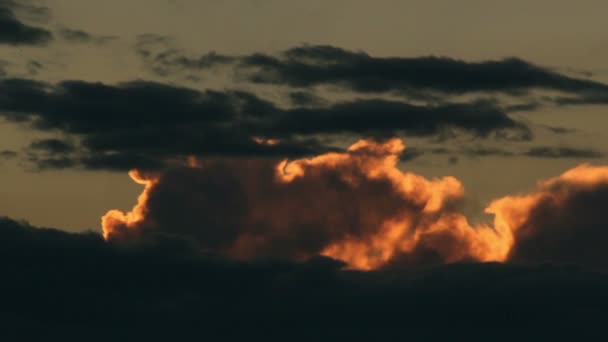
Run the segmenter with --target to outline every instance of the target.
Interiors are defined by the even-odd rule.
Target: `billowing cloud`
[[[539,183],[537,192],[525,195],[509,196],[494,201],[487,210],[496,214],[500,227],[514,232],[516,243],[508,256],[512,260],[569,262],[605,268],[608,264],[608,255],[604,247],[608,239],[608,222],[606,218],[604,204],[608,198],[608,168],[583,164],[556,177]]]
[[[280,162],[253,160],[204,160],[195,165],[173,169],[160,174],[130,173],[134,180],[146,186],[132,212],[109,211],[103,218],[104,235],[111,241],[121,242],[141,239],[158,234],[184,236],[199,244],[203,250],[243,259],[273,256],[298,260],[322,254],[346,261],[352,266],[363,269],[376,268],[396,257],[415,260],[419,263],[454,262],[467,260],[504,261],[510,247],[510,232],[497,232],[487,227],[471,227],[458,209],[463,199],[464,191],[459,181],[451,177],[429,180],[412,173],[399,171],[396,165],[404,147],[400,140],[394,139],[380,143],[362,140],[353,145],[344,153],[330,153],[307,159]]]
[[[161,173],[131,172],[132,179],[146,186],[136,205],[130,212],[110,211],[102,218],[104,234],[109,241],[127,244],[154,236],[176,236],[188,239],[205,251],[240,259],[279,257],[298,260],[321,254],[344,261],[354,268],[371,269],[394,263],[414,265],[468,261],[504,261],[508,260],[580,262],[586,265],[602,264],[608,255],[599,247],[606,239],[602,231],[606,223],[601,206],[604,187],[608,187],[608,170],[602,167],[581,166],[540,184],[538,190],[528,195],[510,196],[493,201],[485,211],[495,216],[492,225],[471,225],[459,209],[466,197],[461,183],[453,177],[429,180],[413,173],[400,171],[396,165],[404,147],[399,139],[382,142],[361,140],[342,153],[327,153],[312,158],[289,161],[253,160],[193,160],[189,166],[178,167]],[[589,252],[576,254],[589,238]]]

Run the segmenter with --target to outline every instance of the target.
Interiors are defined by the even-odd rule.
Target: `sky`
[[[528,328],[565,337],[547,326],[583,326],[605,316],[608,257],[605,208],[608,198],[608,31],[605,24],[607,1],[529,1],[315,0],[311,1],[271,0],[0,0],[0,264],[7,273],[0,285],[0,320],[17,329],[23,341],[67,330],[94,338],[176,339],[177,333],[238,338],[292,334],[317,340],[330,339],[370,340],[403,337],[404,326],[412,339],[455,338],[447,325],[470,326],[482,337],[496,337],[496,331],[532,338]],[[157,334],[155,328],[168,328],[168,335]]]
[[[269,85],[239,79],[227,64],[207,68],[178,66],[179,56],[192,59],[212,53],[229,56],[256,54],[278,55],[287,50],[304,46],[327,46],[368,55],[374,58],[408,58],[443,57],[469,63],[493,61],[516,58],[557,74],[597,83],[608,82],[608,71],[603,63],[608,55],[608,38],[603,25],[603,9],[608,6],[603,1],[583,1],[575,4],[567,1],[515,1],[499,4],[477,1],[455,4],[443,1],[310,1],[305,3],[286,1],[114,1],[45,1],[5,2],[23,24],[41,28],[51,36],[43,42],[9,42],[0,45],[5,76],[56,84],[68,80],[112,85],[139,80],[185,87],[196,90],[243,90],[286,106],[290,92],[310,92],[319,98],[334,101],[365,97],[407,100],[392,89],[378,92],[358,92],[348,87],[337,89],[331,82],[292,87],[276,82]],[[444,140],[430,134],[426,136],[397,132],[411,149],[428,150],[453,146],[461,150],[502,149],[521,154],[533,148],[564,149],[593,153],[555,153],[551,155],[506,157],[500,153],[474,153],[426,154],[404,163],[403,168],[430,177],[453,175],[462,180],[472,203],[481,209],[492,199],[500,195],[532,189],[538,180],[556,175],[583,162],[605,164],[604,105],[588,101],[575,105],[557,105],[549,101],[534,108],[506,114],[531,128],[534,138],[524,141],[499,141],[467,135]],[[99,217],[110,208],[129,209],[141,188],[133,184],[124,171],[101,166],[92,170],[68,167],[40,168],[24,161],[27,157],[12,157],[2,163],[3,182],[0,206],[5,215],[25,219],[35,224],[62,227],[71,231],[99,229]],[[63,136],[62,130],[39,130],[3,117],[0,126],[3,150],[24,154],[33,140]],[[448,94],[454,101],[495,100],[500,97],[510,104],[533,104],[553,89],[545,89],[534,98],[487,91],[481,88],[470,93]],[[344,146],[371,132],[346,132],[336,140]],[[165,62],[176,64],[162,66],[153,55],[173,51]],[[523,91],[540,91],[530,86]],[[152,55],[143,57],[144,50]]]

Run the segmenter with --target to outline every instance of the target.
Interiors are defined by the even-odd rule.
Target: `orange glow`
[[[594,187],[600,184],[608,184],[608,167],[579,166],[559,176],[539,183],[537,192],[495,199],[484,211],[494,215],[493,224],[472,226],[458,209],[464,198],[464,189],[460,181],[452,177],[430,179],[398,169],[399,155],[406,149],[400,138],[382,142],[359,140],[342,153],[332,152],[310,158],[280,161],[267,167],[257,161],[237,160],[204,163],[192,158],[182,167],[194,171],[194,180],[203,179],[202,184],[235,184],[234,193],[222,192],[222,200],[234,196],[238,201],[227,200],[228,205],[239,204],[238,216],[231,207],[207,202],[209,198],[215,198],[216,193],[206,193],[206,187],[190,190],[188,182],[178,177],[170,181],[178,183],[178,201],[185,201],[186,212],[179,211],[174,221],[189,224],[184,218],[191,210],[203,227],[218,223],[217,230],[229,220],[234,237],[224,237],[218,251],[232,257],[247,258],[265,255],[263,251],[280,249],[282,254],[299,258],[320,254],[345,261],[352,268],[368,270],[401,260],[417,263],[430,259],[445,263],[464,261],[506,261],[517,241],[517,231],[527,222],[532,212],[542,200],[550,198],[558,203],[566,197],[572,187]],[[151,228],[175,229],[148,218],[149,194],[164,181],[161,174],[143,174],[131,170],[131,179],[145,187],[133,209],[126,213],[116,210],[109,211],[102,219],[103,234],[108,241]],[[214,232],[194,233],[195,227],[184,229],[185,234],[192,234],[200,241]],[[320,246],[302,250],[317,234]],[[284,251],[287,242],[298,248],[291,253]],[[270,144],[274,142],[255,138],[259,143]],[[218,172],[208,171],[219,165]],[[212,251],[215,245],[205,244]],[[199,191],[191,194],[186,191]]]
[[[495,228],[499,231],[512,236],[527,222],[531,212],[535,208],[543,201],[550,200],[554,203],[558,204],[563,203],[573,190],[592,189],[602,185],[608,184],[608,167],[594,166],[586,164],[582,164],[563,173],[562,175],[540,182],[537,187],[537,192],[522,195],[508,196],[492,201],[485,211],[495,215],[494,224]]]
[[[118,235],[116,231],[122,227],[129,228],[133,227],[136,223],[140,222],[144,219],[146,212],[146,205],[149,192],[156,182],[154,178],[147,178],[136,170],[130,170],[129,175],[134,182],[145,186],[144,190],[139,196],[136,204],[131,211],[125,213],[119,210],[109,210],[101,219],[103,235],[106,240],[110,240]]]
[[[276,145],[280,143],[280,140],[278,139],[270,138],[272,139],[267,139],[259,137],[254,137],[253,140],[257,143],[261,145],[267,145],[271,146]]]

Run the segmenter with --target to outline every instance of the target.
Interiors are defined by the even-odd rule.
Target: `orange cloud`
[[[374,269],[392,263],[422,264],[467,261],[504,261],[529,257],[528,240],[544,237],[556,224],[544,210],[548,207],[559,211],[558,218],[576,210],[581,201],[577,196],[608,184],[608,168],[597,168],[586,165],[571,170],[556,178],[540,183],[538,191],[527,195],[509,196],[493,201],[485,210],[495,217],[492,225],[471,226],[459,209],[464,200],[463,185],[454,177],[431,179],[398,169],[399,156],[406,148],[400,139],[382,141],[360,140],[342,153],[333,152],[306,159],[276,161],[256,159],[220,159],[194,162],[156,174],[141,174],[133,170],[130,177],[146,187],[131,212],[109,211],[102,219],[104,237],[111,241],[138,239],[148,235],[179,236],[193,241],[204,251],[241,259],[264,257],[281,257],[298,260],[320,254],[343,260],[356,269]]]

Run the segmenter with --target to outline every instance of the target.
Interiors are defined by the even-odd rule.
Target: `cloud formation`
[[[253,82],[287,85],[294,87],[311,87],[317,85],[341,86],[358,92],[369,93],[391,92],[418,97],[445,95],[456,95],[478,92],[499,92],[513,95],[524,94],[533,89],[551,90],[577,94],[596,92],[605,95],[608,91],[608,86],[598,82],[566,76],[549,69],[541,67],[517,58],[476,62],[471,62],[445,57],[428,56],[422,57],[375,57],[361,51],[352,51],[329,45],[304,45],[288,49],[276,55],[260,53],[238,56],[224,55],[213,52],[194,58],[187,57],[177,49],[165,47],[161,44],[156,52],[152,47],[139,49],[146,52],[140,54],[152,68],[165,76],[172,70],[203,70],[221,66],[230,65],[245,73],[245,77]]]
[[[378,267],[396,256],[415,258],[421,262],[453,262],[467,260],[502,260],[508,250],[508,244],[501,251],[494,232],[486,228],[473,229],[456,209],[463,198],[462,185],[452,177],[430,180],[414,174],[402,172],[395,166],[404,147],[399,139],[379,143],[362,140],[351,146],[347,153],[328,153],[309,159],[278,162],[254,160],[239,160],[201,161],[201,166],[176,168],[157,175],[132,172],[132,179],[146,186],[136,205],[130,213],[111,211],[103,217],[104,234],[111,241],[121,242],[142,239],[149,235],[162,234],[187,237],[200,245],[201,249],[241,259],[272,256],[300,260],[319,254],[323,254],[347,261],[354,267],[366,269]]]
[[[47,228],[36,228],[24,223],[0,217],[0,265],[6,274],[0,283],[1,317],[5,325],[1,335],[22,340],[38,340],[58,335],[102,341],[118,336],[136,340],[162,340],[200,336],[225,340],[240,340],[260,337],[266,340],[284,340],[288,335],[323,341],[344,338],[354,341],[366,341],[370,338],[402,338],[405,330],[408,337],[427,340],[444,340],[459,335],[490,336],[501,330],[501,337],[515,338],[523,333],[528,337],[564,337],[564,331],[553,329],[557,324],[575,328],[577,336],[589,337],[596,330],[584,327],[601,326],[604,308],[608,304],[605,292],[608,282],[608,274],[569,265],[551,264],[540,265],[522,264],[470,263],[428,267],[393,267],[378,271],[360,272],[344,270],[340,262],[326,258],[313,258],[299,263],[280,261],[235,262],[215,257],[184,253],[184,245],[167,239],[162,244],[121,247],[106,243],[99,235],[92,233],[75,234]],[[472,319],[476,328],[471,333]]]
[[[545,158],[585,158],[589,159],[600,158],[604,156],[604,154],[600,152],[593,149],[582,149],[562,146],[560,147],[555,147],[541,146],[532,148],[525,153],[526,156]]]
[[[34,156],[30,159],[44,164],[69,167],[120,169],[141,168],[156,168],[192,156],[268,156],[302,156],[335,150],[332,144],[323,143],[318,136],[341,134],[356,136],[390,137],[397,133],[413,136],[434,136],[453,131],[461,131],[481,137],[495,136],[501,138],[527,140],[531,138],[531,132],[527,126],[512,119],[493,104],[485,102],[456,103],[425,106],[398,101],[358,99],[315,107],[308,106],[285,108],[247,92],[235,90],[218,91],[210,90],[203,91],[148,81],[135,81],[112,85],[79,81],[66,81],[55,84],[25,79],[0,79],[0,114],[9,120],[21,123],[40,130],[58,130],[74,139],[77,146],[70,154],[65,154],[60,161]],[[259,143],[258,138],[273,139],[274,144]]]
[[[95,35],[87,32],[83,30],[67,28],[62,28],[59,32],[62,38],[68,41],[75,43],[83,43],[104,44],[109,42],[118,38],[119,37],[113,36],[109,36]]]
[[[471,225],[461,211],[465,196],[461,183],[453,177],[429,180],[413,173],[400,171],[396,166],[404,147],[399,139],[392,139],[381,143],[362,140],[353,145],[344,153],[328,153],[312,158],[278,162],[253,160],[206,160],[160,173],[131,172],[132,179],[146,187],[131,212],[110,211],[101,220],[105,237],[110,241],[126,244],[158,235],[178,236],[190,240],[203,250],[239,259],[248,259],[271,256],[299,260],[321,254],[347,262],[352,268],[371,269],[394,263],[419,265],[474,261],[505,261],[509,260],[577,262],[590,266],[603,265],[608,256],[599,246],[606,240],[601,231],[608,224],[599,205],[608,181],[608,169],[604,167],[581,166],[540,184],[536,192],[527,195],[502,197],[489,204],[485,211],[494,216],[492,225]],[[588,253],[575,253],[588,241]],[[547,251],[541,245],[547,240]]]
[[[608,258],[604,246],[608,237],[606,233],[608,225],[603,206],[608,195],[608,168],[583,164],[556,177],[540,183],[536,192],[527,195],[509,196],[497,200],[490,205],[489,211],[498,214],[501,227],[513,231],[516,242],[509,255],[510,260],[569,262],[604,268],[608,266]]]
[[[29,25],[19,20],[15,14],[15,8],[19,7],[17,3],[11,0],[0,0],[0,44],[15,45],[43,45],[51,41],[53,37],[52,33],[46,29]],[[36,8],[31,8],[32,10],[36,10]]]

